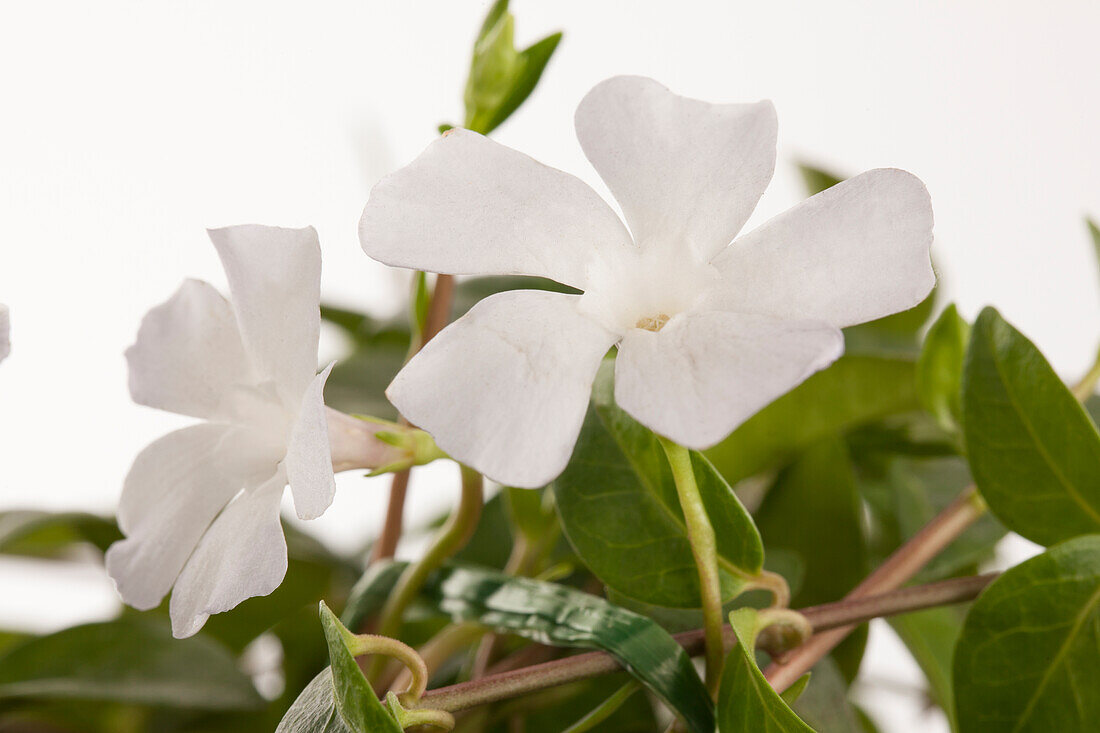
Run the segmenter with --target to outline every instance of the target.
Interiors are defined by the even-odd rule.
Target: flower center
[[[666,314],[662,313],[656,316],[650,317],[645,317],[638,320],[635,325],[635,328],[656,332],[660,331],[671,318]]]
[[[588,283],[579,305],[580,310],[593,318],[607,329],[622,336],[634,328],[658,333],[676,316],[691,309],[702,295],[712,287],[718,276],[717,272],[711,265],[696,261],[690,252],[671,253],[666,250],[648,250],[637,248],[602,253],[589,262],[587,269]]]

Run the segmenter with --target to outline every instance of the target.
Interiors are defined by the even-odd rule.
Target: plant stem
[[[880,566],[846,596],[845,600],[857,599],[868,595],[883,593],[898,588],[909,580],[975,521],[985,513],[987,506],[973,483],[965,489],[956,500],[897,550]],[[856,626],[848,625],[817,634],[786,658],[782,664],[772,664],[764,673],[776,691],[784,691],[852,632]],[[1079,401],[1088,399],[1100,378],[1100,352],[1088,374],[1069,389]]]
[[[621,707],[624,702],[636,692],[639,686],[637,682],[632,680],[621,687],[602,703],[564,731],[562,733],[582,733],[593,729],[612,715]]]
[[[705,672],[706,685],[711,697],[716,699],[725,657],[725,650],[722,638],[723,615],[716,538],[696,482],[690,452],[685,448],[663,437],[659,439],[669,461],[685,521],[689,541],[698,571],[704,626],[706,635]]]
[[[562,684],[622,670],[617,660],[607,652],[591,652],[488,676],[481,679],[428,691],[422,698],[422,704],[433,708],[454,712],[550,688]],[[886,593],[801,609],[800,612],[817,632],[863,622],[871,619],[972,600],[996,577],[996,573],[955,579],[893,591]],[[695,630],[673,636],[689,654],[698,655],[705,648],[706,630]],[[734,644],[734,632],[728,625],[721,628],[724,640]]]
[[[465,466],[460,466],[462,490],[459,506],[448,518],[433,543],[420,560],[408,566],[399,579],[381,612],[378,630],[379,635],[391,637],[398,636],[404,611],[416,596],[428,576],[467,543],[476,528],[483,504],[483,486],[481,474]],[[382,657],[375,657],[371,662],[367,676],[374,682],[385,668],[386,660]]]
[[[1100,379],[1100,353],[1098,353],[1094,362],[1089,370],[1076,385],[1070,388],[1074,395],[1079,401],[1083,402],[1092,396]]]
[[[986,511],[986,505],[972,484],[946,508],[905,543],[845,597],[843,603],[894,590],[908,581]],[[817,634],[787,657],[782,664],[771,664],[764,674],[774,688],[781,692],[791,685],[854,630],[855,625],[846,625]]]
[[[402,531],[404,508],[409,480],[410,468],[394,473],[391,483],[390,492],[385,521],[372,555],[373,560],[393,558]],[[410,358],[448,324],[454,292],[454,279],[452,275],[438,274],[436,278],[423,332],[414,342]],[[402,418],[402,424],[409,424]]]

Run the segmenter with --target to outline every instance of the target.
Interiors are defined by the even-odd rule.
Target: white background
[[[42,1],[0,3],[0,300],[12,307],[13,353],[0,368],[0,507],[80,508],[109,513],[134,453],[181,420],[129,404],[123,356],[143,313],[189,276],[225,283],[203,227],[247,222],[318,227],[324,251],[323,293],[341,304],[380,311],[393,308],[403,292],[401,281],[364,257],[355,237],[357,220],[373,181],[417,155],[442,121],[458,122],[470,43],[488,3],[479,1],[188,2]],[[713,101],[775,100],[780,120],[780,159],[776,178],[753,221],[778,213],[802,196],[793,161],[807,159],[849,174],[880,165],[902,167],[920,175],[931,191],[937,219],[935,253],[945,292],[969,318],[990,302],[1036,341],[1068,380],[1085,371],[1100,335],[1097,271],[1081,217],[1100,214],[1099,4],[1083,2],[718,2],[513,0],[521,45],[561,28],[567,35],[536,94],[497,134],[498,139],[599,186],[575,142],[570,121],[577,101],[595,82],[619,72],[653,76],[680,93]],[[113,612],[110,583],[79,566],[51,575],[32,563],[6,563],[0,567],[0,625],[48,629]],[[876,630],[862,694],[890,731],[935,731],[943,722],[921,714],[917,696],[896,690],[918,679],[890,633]],[[351,547],[379,525],[385,483],[343,476],[335,508],[313,528],[338,547]],[[449,472],[436,470],[415,481],[410,519],[420,522],[453,495]],[[329,337],[322,349],[335,356],[341,344]]]

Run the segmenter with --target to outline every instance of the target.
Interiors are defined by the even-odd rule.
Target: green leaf
[[[961,421],[961,386],[964,361],[970,337],[970,325],[958,315],[955,305],[951,304],[943,311],[926,336],[917,366],[917,389],[923,405],[947,431],[956,431]]]
[[[564,532],[580,558],[608,586],[629,597],[650,604],[675,608],[699,608],[698,575],[672,475],[656,436],[617,407],[613,402],[612,361],[606,361],[597,376],[594,397],[569,466],[552,486]],[[701,454],[692,451],[692,461],[700,491],[717,538],[724,599],[735,597],[745,588],[746,579],[759,574],[763,563],[763,550],[757,529],[727,483]]]
[[[120,702],[213,710],[249,709],[261,706],[263,702],[247,677],[238,670],[236,661],[222,645],[202,635],[182,640],[173,639],[169,624],[158,619],[130,617],[117,621],[76,626],[44,637],[35,638],[10,648],[0,659],[0,699],[72,699]]]
[[[1100,435],[1092,421],[1035,346],[991,308],[986,308],[975,323],[966,362],[963,384],[964,430],[971,472],[989,507],[1008,528],[1039,544],[1049,545],[1078,535],[1100,531]]]
[[[1094,220],[1090,219],[1086,219],[1086,223],[1091,237],[1098,263],[1100,265],[1100,228]]]
[[[357,733],[348,726],[337,711],[331,668],[325,668],[309,683],[288,710],[276,729],[276,733]]]
[[[601,598],[564,586],[477,568],[448,566],[431,576],[422,590],[422,596],[455,622],[477,622],[499,633],[510,633],[538,642],[558,646],[602,649],[614,655],[632,675],[660,697],[687,721],[692,731],[712,733],[713,715],[706,691],[686,653],[657,623],[645,617],[614,605]],[[369,596],[367,601],[353,594],[343,618],[355,622],[372,612],[377,599],[384,596],[407,563],[391,562],[369,571],[363,582],[357,585],[357,593]]]
[[[812,196],[817,194],[843,181],[844,179],[830,172],[824,170],[801,162],[798,166],[803,182],[808,194]]]
[[[349,646],[354,643],[354,635],[344,627],[323,601],[320,605],[321,622],[329,651],[332,688],[336,710],[353,733],[380,733],[384,731],[402,733],[402,729],[394,718],[387,712],[362,673]]]
[[[908,649],[922,671],[929,685],[929,695],[932,701],[943,710],[949,719],[953,719],[954,709],[952,694],[952,655],[961,632],[965,614],[957,607],[940,607],[893,617],[888,621]]]
[[[908,412],[919,407],[915,386],[915,363],[910,359],[857,356],[845,356],[827,369],[812,376],[801,385],[766,407],[733,432],[728,438],[705,453],[722,475],[732,484],[764,470],[782,467],[808,446],[822,439],[841,434],[889,415]]]
[[[1011,730],[1017,733],[1070,733],[1095,731],[1100,715],[1100,565],[1100,536],[1090,535],[1064,542],[1004,573],[988,587],[970,609],[954,655],[954,686],[959,733]]]
[[[756,514],[756,520],[766,547],[795,553],[802,560],[803,578],[799,592],[792,598],[792,607],[810,606],[838,600],[860,582],[867,572],[868,559],[862,524],[862,506],[850,460],[842,443],[835,438],[813,445],[793,464],[782,472],[768,493]],[[864,630],[856,639],[836,651],[847,676],[855,677],[866,636]]]
[[[878,564],[914,535],[959,496],[972,481],[964,459],[957,458],[920,458],[898,457],[877,463],[866,460],[860,467],[859,488],[870,509],[870,545],[872,549],[872,565]],[[987,511],[921,570],[915,578],[915,582],[932,582],[964,572],[973,572],[974,566],[992,559],[995,547],[1007,530]]]
[[[789,705],[793,705],[799,698],[805,690],[812,676],[812,672],[806,672],[786,690],[780,694],[783,700]]]
[[[756,663],[754,653],[756,636],[760,630],[758,612],[746,607],[730,613],[730,621],[738,642],[727,657],[721,681],[717,707],[718,729],[720,733],[744,733],[749,730],[758,733],[814,733],[812,729],[801,720],[767,681]]]
[[[0,553],[48,557],[55,557],[63,554],[78,543],[89,543],[104,552],[113,542],[122,539],[122,535],[113,519],[86,513],[76,512],[56,513],[32,510],[13,510],[0,513]]]
[[[502,491],[506,512],[514,529],[526,542],[538,542],[548,536],[556,528],[557,520],[551,491],[522,489],[507,487]]]
[[[466,115],[465,128],[487,135],[508,118],[533,91],[561,38],[561,33],[552,34],[520,52],[514,47],[514,17],[508,12],[506,0],[493,4],[482,26],[475,44],[465,94]]]
[[[848,698],[848,680],[832,657],[825,657],[812,668],[812,685],[793,703],[788,703],[801,720],[814,729],[831,733],[863,733],[857,711]]]
[[[416,271],[413,277],[412,294],[410,301],[410,321],[415,327],[416,333],[423,334],[427,321],[431,300],[431,293],[427,285],[427,274],[422,271]]]

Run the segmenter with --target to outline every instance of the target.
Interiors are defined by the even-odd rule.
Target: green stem
[[[626,700],[636,692],[639,686],[637,682],[632,680],[621,687],[602,703],[578,721],[563,731],[563,733],[582,733],[593,729],[608,718],[618,710]]]
[[[462,479],[462,491],[459,505],[444,524],[435,540],[420,560],[408,566],[399,579],[380,614],[378,635],[396,637],[400,630],[404,611],[414,599],[430,574],[461,549],[469,540],[477,526],[483,503],[483,487],[481,474],[465,466],[460,466]],[[381,675],[386,665],[385,657],[375,657],[371,662],[367,676],[373,683]]]
[[[1079,401],[1083,402],[1093,395],[1100,377],[1100,353],[1098,353],[1096,358],[1090,369],[1077,384],[1072,387],[1071,390]]]
[[[696,482],[690,453],[686,448],[664,438],[659,439],[669,461],[683,512],[689,540],[698,571],[705,633],[705,676],[707,688],[714,698],[717,694],[725,653],[722,637],[723,615],[716,538]]]

